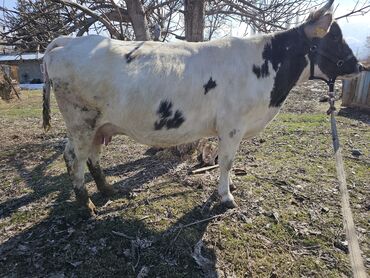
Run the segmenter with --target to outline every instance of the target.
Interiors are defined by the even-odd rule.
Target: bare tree
[[[147,21],[142,3],[138,0],[125,0],[127,8],[128,13],[136,36],[136,39],[141,41],[145,41],[150,39],[150,34],[149,34]]]
[[[187,41],[196,42],[203,41],[204,37],[204,22],[205,4],[205,0],[185,0],[184,3],[185,25],[185,38]]]
[[[80,36],[87,32],[101,33],[105,33],[113,38],[124,40],[149,40],[150,38],[146,14],[140,0],[129,0],[122,2],[118,5],[112,0],[101,0],[97,1],[83,0],[78,1],[62,0],[35,1],[27,0],[18,0],[18,4],[15,10],[2,9],[5,15],[0,21],[8,29],[1,34],[5,44],[10,44],[18,46],[22,49],[33,50],[39,44],[42,50],[51,40],[59,35],[75,33],[75,35]]]
[[[336,20],[342,19],[343,18],[347,18],[353,16],[360,16],[364,15],[370,11],[370,2],[368,1],[363,1],[362,4],[360,0],[357,0],[352,10],[345,14],[337,17]]]
[[[42,50],[45,47],[47,42],[48,42],[57,36],[63,34],[69,34],[70,32],[69,28],[62,21],[61,10],[64,8],[60,5],[46,5],[41,2],[31,2],[20,0],[18,3],[17,10],[5,14],[4,22],[3,25],[7,27],[9,31],[3,30],[2,35],[3,43],[16,46],[21,49],[22,49],[24,45],[27,50],[36,51],[40,45]],[[43,16],[47,13],[47,17]]]
[[[0,24],[5,25],[7,30],[1,32],[2,44],[16,45],[23,50],[33,50],[38,46],[42,49],[55,37],[61,34],[73,34],[80,36],[90,32],[98,34],[102,33],[113,38],[124,40],[146,40],[153,39],[166,41],[172,38],[183,39],[194,41],[210,40],[216,34],[225,33],[225,27],[233,24],[244,23],[256,30],[262,32],[269,32],[286,28],[298,18],[303,18],[313,8],[321,4],[323,0],[179,0],[75,0],[18,0],[17,9],[11,10],[0,8],[4,13],[4,18],[0,18]],[[370,10],[369,2],[358,2],[350,13],[339,17],[339,18],[363,14]]]

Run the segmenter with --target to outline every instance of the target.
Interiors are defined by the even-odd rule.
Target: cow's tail
[[[50,121],[51,117],[50,116],[50,94],[51,86],[47,71],[47,68],[44,60],[42,65],[43,67],[44,78],[43,95],[43,112],[42,110],[43,116],[43,127],[45,131],[47,131],[51,128]]]
[[[57,47],[62,47],[66,45],[73,38],[69,37],[64,37],[62,36],[52,41],[48,46],[45,51],[45,56],[44,54],[43,62],[41,66],[41,70],[43,74],[44,78],[43,95],[43,127],[45,131],[48,131],[51,127],[50,122],[51,118],[50,113],[50,98],[51,84],[48,73],[46,62],[48,54],[51,50]]]

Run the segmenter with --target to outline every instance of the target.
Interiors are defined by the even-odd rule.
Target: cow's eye
[[[310,48],[311,53],[312,52],[316,52],[317,50],[317,45],[312,45]]]
[[[342,67],[344,63],[344,61],[342,60],[338,60],[337,65],[338,67]]]

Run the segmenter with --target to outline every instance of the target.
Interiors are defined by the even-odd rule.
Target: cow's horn
[[[326,5],[319,9],[317,12],[318,13],[322,15],[326,13],[331,7],[334,1],[335,0],[329,0]]]

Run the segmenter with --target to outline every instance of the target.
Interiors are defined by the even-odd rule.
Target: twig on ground
[[[211,170],[218,168],[220,166],[217,164],[215,165],[204,167],[191,171],[191,174],[197,174],[205,172]]]
[[[218,218],[225,218],[229,216],[230,216],[235,213],[236,209],[231,209],[224,213],[218,214],[204,219],[200,220],[184,225],[180,226],[179,228],[183,229],[188,227],[212,220]]]
[[[223,217],[223,218],[227,217],[231,215],[235,212],[234,208],[233,210],[229,210],[227,213],[219,214],[200,220],[184,225],[180,225],[180,226],[175,228],[174,231],[179,230],[174,238],[169,245],[170,246],[172,246],[177,240],[182,231],[186,228],[202,223],[210,221],[217,218]]]

